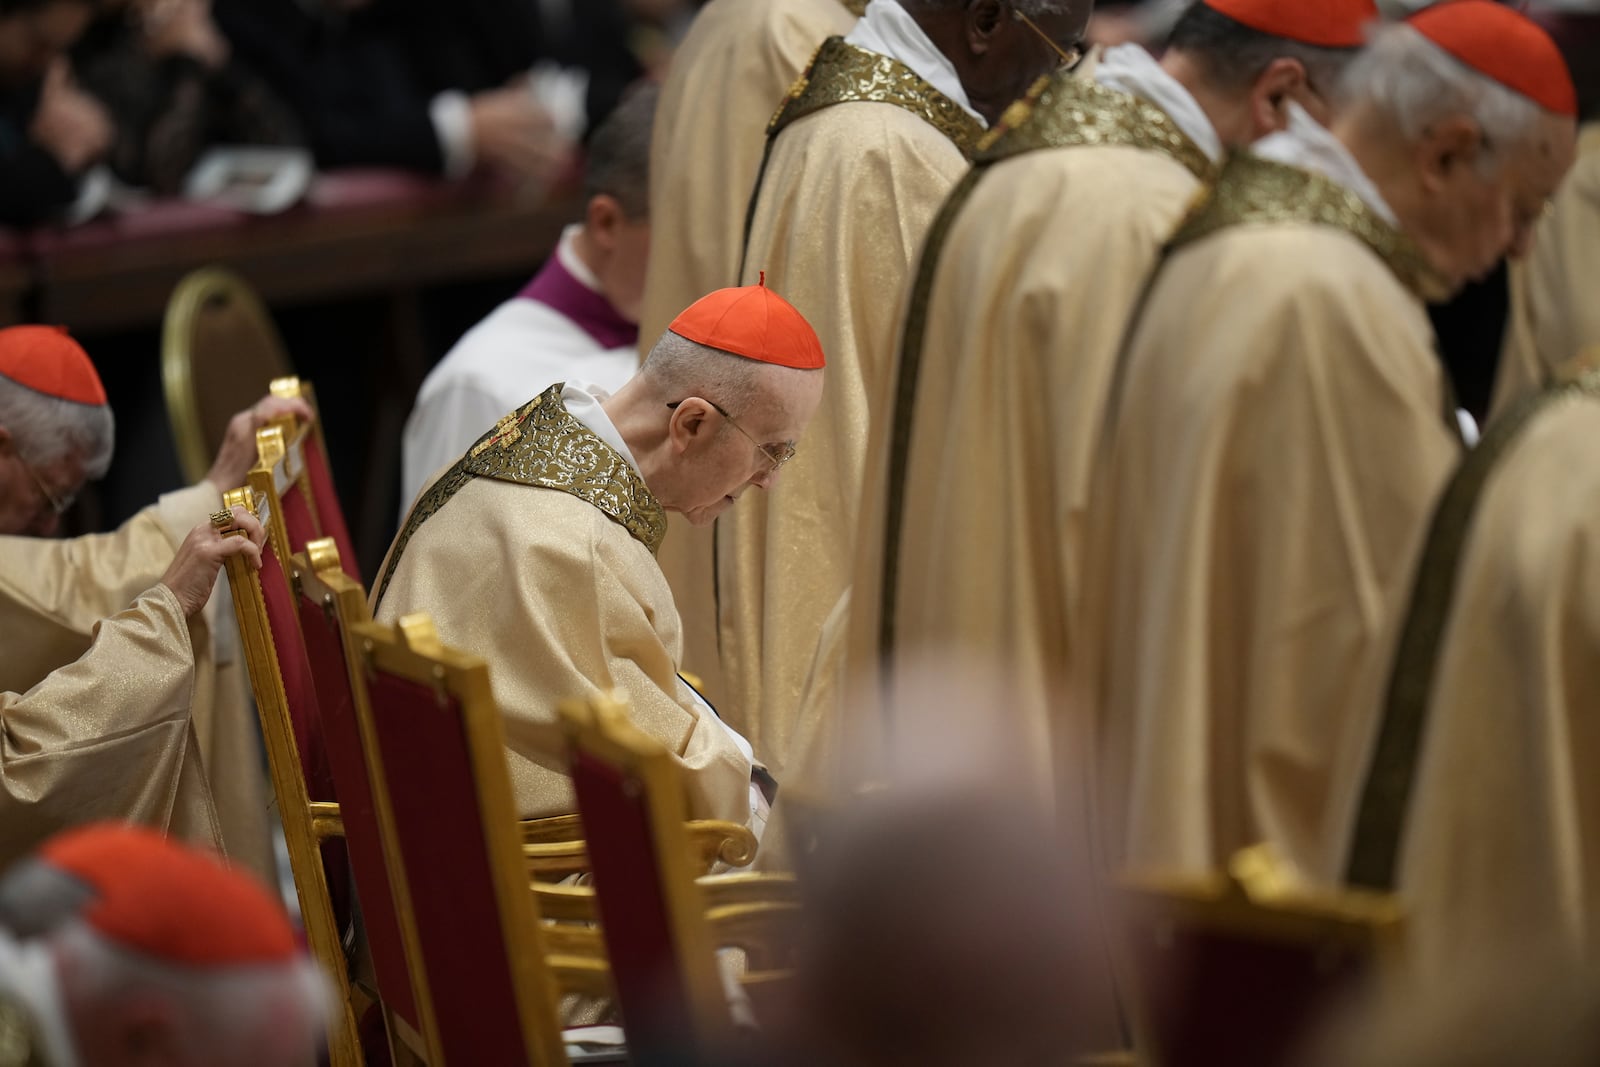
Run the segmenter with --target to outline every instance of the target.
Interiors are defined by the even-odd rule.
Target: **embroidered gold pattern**
[[[565,492],[591,504],[625,529],[654,555],[666,532],[666,512],[631,465],[611,447],[568,413],[561,399],[562,384],[558,383],[497,423],[430,487],[409,513],[378,588],[380,602],[407,545],[423,522],[441,510],[465,484],[479,477]]]
[[[769,143],[783,128],[800,118],[833,105],[852,102],[877,102],[895,105],[923,119],[950,139],[970,161],[984,129],[980,122],[906,66],[893,59],[850,45],[841,37],[831,37],[823,43],[774,116],[768,127]]]
[[[1341,229],[1364,242],[1419,299],[1437,299],[1448,292],[1448,286],[1409,238],[1393,227],[1353,192],[1320,175],[1241,152],[1230,158],[1214,186],[1171,238],[1170,247],[1174,249],[1235,225],[1301,222]]]
[[[1140,149],[1164,153],[1204,182],[1214,176],[1214,164],[1162,109],[1143,99],[1062,72],[1038,81],[1028,93],[1009,107],[995,127],[980,142],[976,158],[978,163],[990,163],[1039,149],[1075,146],[1108,146]]]

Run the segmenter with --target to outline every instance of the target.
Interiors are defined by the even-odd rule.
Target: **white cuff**
[[[456,178],[462,177],[472,169],[475,159],[472,130],[470,98],[460,90],[446,90],[433,98],[429,106],[429,113],[444,161],[444,172],[447,177]]]

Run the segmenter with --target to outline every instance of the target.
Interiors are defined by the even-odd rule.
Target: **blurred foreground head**
[[[326,981],[300,951],[284,909],[261,884],[212,857],[144,829],[121,824],[101,824],[61,834],[0,878],[0,915],[17,941],[6,956],[54,974],[54,993],[32,1003],[37,1014],[54,1016],[54,1028],[68,1036],[77,1062],[114,1067],[129,1065],[280,1067],[315,1064],[330,1006]],[[18,985],[12,976],[0,975],[0,981]]]

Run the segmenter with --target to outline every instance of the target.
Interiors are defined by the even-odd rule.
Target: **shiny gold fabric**
[[[923,256],[901,343],[892,419],[877,423],[869,458],[882,491],[864,503],[854,574],[847,677],[861,677],[883,654],[892,669],[911,669],[931,653],[956,649],[1003,666],[1033,733],[1041,778],[1047,783],[1067,650],[1089,469],[1122,330],[1164,243],[1196,195],[1208,160],[1162,112],[1134,97],[1062,77],[1028,103],[1013,106],[1000,136],[949,200]],[[829,693],[818,683],[811,700]],[[858,695],[850,716],[860,720]]]
[[[800,709],[801,689],[817,651],[820,628],[849,584],[870,423],[885,401],[893,362],[898,298],[906,287],[924,234],[944,197],[966,169],[963,149],[917,112],[889,103],[855,99],[816,110],[788,124],[774,139],[756,204],[743,281],[753,285],[764,270],[768,285],[796,305],[818,331],[828,363],[824,399],[794,458],[769,492],[747,492],[717,524],[719,608],[724,670],[733,704],[744,708],[756,754],[780,776],[798,758],[797,737],[809,732]],[[813,67],[809,92],[843,96],[862,79],[853,62],[837,72],[838,84],[828,89],[829,69]]]
[[[692,816],[748,822],[750,764],[715,718],[698,704],[676,673],[682,645],[677,613],[648,541],[598,505],[613,494],[594,491],[594,471],[603,468],[648,494],[620,456],[567,414],[555,389],[519,411],[528,424],[563,425],[563,433],[527,432],[508,448],[521,454],[515,462],[479,458],[509,474],[537,470],[537,484],[495,476],[466,478],[412,533],[403,547],[398,539],[384,568],[393,575],[374,612],[378,621],[393,622],[406,613],[422,611],[432,616],[442,642],[486,658],[494,692],[506,720],[509,763],[520,813],[525,819],[576,812],[555,710],[559,702],[617,688],[629,699],[634,723],[672,750],[686,771]],[[632,499],[641,517],[659,512],[659,505],[652,497]],[[435,493],[430,488],[417,503],[420,510]]]
[[[645,356],[675,315],[707,292],[737,283],[747,206],[764,150],[766,128],[776,108],[825,38],[849,32],[857,16],[838,0],[712,0],[699,11],[676,52],[656,110],[650,166],[652,238],[641,320],[641,357]],[[743,708],[728,700],[720,666],[714,592],[714,532],[671,515],[669,533],[657,558],[672,589],[684,626],[684,667],[698,676],[708,697],[741,733],[749,729]]]
[[[1407,911],[1407,957],[1426,980],[1446,979],[1500,949],[1549,948],[1585,965],[1600,961],[1600,781],[1592,771],[1600,751],[1600,656],[1600,573],[1595,546],[1600,537],[1600,400],[1575,393],[1536,415],[1489,476],[1465,545],[1439,657],[1422,747],[1399,853],[1398,888]],[[1366,769],[1366,752],[1344,764],[1332,787],[1341,801],[1338,824],[1348,829]],[[1330,865],[1334,871],[1349,842],[1340,838]]]
[[[1572,373],[1572,364],[1600,342],[1600,300],[1596,300],[1593,280],[1600,275],[1600,123],[1590,123],[1580,130],[1577,160],[1556,194],[1553,211],[1539,224],[1530,258],[1512,267],[1512,317],[1497,374],[1491,414],[1498,414],[1523,396]],[[1588,366],[1600,365],[1600,358],[1589,352]]]
[[[0,691],[25,692],[87,651],[96,623],[120,611],[160,579],[182,538],[221,505],[217,491],[206,483],[166,495],[113,532],[65,540],[11,537],[0,538]],[[250,703],[225,586],[204,613],[188,623],[186,639],[193,648],[192,715],[202,780],[210,782],[224,847],[232,861],[272,881],[276,878],[270,838],[268,799],[253,708]],[[213,843],[206,827],[204,843]]]
[[[1275,166],[1228,170],[1220,182],[1267,179],[1267,185],[1220,191],[1213,204],[1246,205],[1247,226],[1219,219],[1167,258],[1131,333],[1091,489],[1082,622],[1081,701],[1097,715],[1101,806],[1107,864],[1167,869],[1218,869],[1239,848],[1266,839],[1291,862],[1310,869],[1325,848],[1329,779],[1340,753],[1364,742],[1378,709],[1376,680],[1388,667],[1394,627],[1434,502],[1461,451],[1429,323],[1411,273],[1379,250],[1405,247],[1370,211],[1352,228],[1357,205],[1335,211],[1301,179],[1281,181]]]
[[[210,847],[223,847],[222,836],[190,716],[196,669],[187,623],[173,594],[159,584],[93,628],[92,645],[78,659],[56,669],[25,693],[0,692],[0,804],[7,808],[0,822],[0,865],[16,859],[59,830],[95,819],[129,819]]]

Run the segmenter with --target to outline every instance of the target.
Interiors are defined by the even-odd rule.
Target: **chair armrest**
[[[341,838],[346,836],[339,806],[336,802],[311,802],[309,806],[313,833],[319,842],[334,838]]]
[[[690,820],[685,826],[700,873],[710,873],[718,862],[733,867],[745,867],[754,861],[758,844],[755,834],[744,826],[720,820]]]

